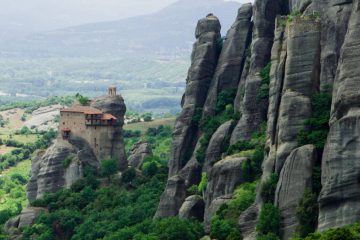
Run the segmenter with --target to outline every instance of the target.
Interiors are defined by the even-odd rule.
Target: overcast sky
[[[41,31],[99,21],[115,20],[123,18],[151,13],[161,9],[177,1],[178,0],[0,0],[0,27],[3,29],[18,29],[26,31]],[[240,2],[248,2],[251,0],[234,0]],[[210,1],[208,0],[188,0],[191,4],[191,1]]]

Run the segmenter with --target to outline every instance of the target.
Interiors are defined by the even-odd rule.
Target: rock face
[[[86,142],[81,139],[75,139],[67,141],[58,138],[46,151],[45,153],[40,152],[33,158],[32,167],[32,176],[27,187],[27,195],[30,202],[38,198],[42,197],[45,192],[55,192],[65,187],[69,187],[77,180],[83,176],[83,168],[87,165],[99,167],[99,162]],[[65,163],[65,159],[68,159],[69,163]]]
[[[360,220],[360,210],[359,201],[360,197],[359,186],[359,176],[360,172],[359,159],[359,148],[360,144],[359,140],[360,97],[359,90],[360,76],[360,70],[357,66],[360,61],[360,55],[358,49],[360,44],[358,40],[360,23],[359,0],[353,2],[353,8],[344,44],[341,51],[341,55],[334,84],[333,101],[331,116],[331,127],[327,142],[324,151],[322,162],[322,183],[323,187],[319,199],[320,206],[319,223],[319,229],[322,230],[354,223]]]
[[[261,194],[263,183],[273,172],[280,176],[276,191],[274,204],[280,209],[282,239],[289,239],[297,227],[296,208],[306,188],[312,188],[313,168],[321,163],[322,173],[322,189],[318,199],[319,207],[318,230],[324,230],[360,221],[359,161],[360,135],[359,129],[360,111],[360,55],[359,51],[360,21],[360,0],[317,1],[313,0],[255,0],[254,5],[243,5],[233,26],[228,32],[221,51],[209,50],[204,46],[215,46],[220,37],[215,26],[219,26],[211,15],[199,22],[196,33],[197,42],[195,43],[186,91],[182,102],[183,110],[175,128],[172,156],[169,165],[170,170],[168,186],[162,197],[157,216],[173,216],[178,214],[182,205],[181,216],[191,202],[186,193],[187,188],[200,182],[202,172],[207,174],[208,185],[203,197],[205,202],[204,219],[206,231],[209,231],[211,217],[222,204],[231,199],[234,189],[243,183],[241,166],[245,159],[225,155],[228,147],[241,141],[256,141],[251,137],[261,129],[262,122],[267,124],[262,175],[257,190],[257,195],[255,203],[239,216],[239,227],[245,239],[256,239],[256,227],[258,215],[263,205]],[[312,145],[302,145],[298,141],[299,131],[304,130],[314,131],[307,120],[320,110],[329,109],[312,109],[316,104],[318,93],[332,93],[332,102],[330,122],[330,130],[324,150],[316,148]],[[216,107],[223,99],[219,97],[220,93],[234,88],[237,96],[231,96],[235,113],[239,113],[239,120],[234,118],[212,124],[222,116]],[[206,148],[204,163],[197,159],[197,152]],[[206,129],[206,122],[220,127],[216,129]],[[269,83],[264,69],[270,63]],[[206,53],[210,58],[205,62],[202,53]]]
[[[281,231],[283,239],[288,239],[293,236],[299,223],[296,218],[296,209],[306,189],[312,190],[312,179],[313,169],[317,160],[317,153],[314,145],[306,145],[292,151],[288,158],[286,160],[284,166],[281,171],[275,195],[275,203],[281,213]]]
[[[172,176],[176,174],[183,167],[189,159],[191,152],[194,148],[197,140],[196,136],[197,128],[194,118],[199,117],[196,115],[201,115],[198,110],[202,108],[205,102],[209,86],[215,70],[219,53],[219,42],[221,38],[220,32],[221,26],[219,20],[213,15],[206,16],[206,18],[199,20],[196,30],[196,41],[194,45],[191,60],[191,64],[187,79],[187,84],[182,105],[183,108],[181,113],[175,124],[173,135],[173,145],[169,165],[169,175]]]
[[[113,158],[118,160],[120,169],[123,170],[127,168],[127,162],[126,157],[123,137],[122,132],[122,127],[124,123],[124,117],[126,110],[126,106],[123,99],[121,95],[107,95],[99,97],[92,100],[90,106],[98,109],[105,113],[111,114],[117,118],[118,127],[111,132],[111,141],[108,141],[109,137],[104,137],[104,140],[99,139],[102,143],[102,150],[100,156],[97,157],[101,159],[100,160]]]
[[[217,161],[221,160],[221,154],[226,150],[225,148],[226,144],[228,144],[232,129],[233,125],[233,121],[231,120],[221,125],[213,135],[211,139],[207,148],[205,156],[205,160],[203,168],[203,171],[209,173],[212,165]]]
[[[209,181],[205,193],[205,227],[209,229],[209,226],[212,214],[216,212],[219,206],[217,200],[215,204],[213,203],[214,199],[221,197],[228,196],[225,198],[231,198],[231,196],[237,186],[244,182],[241,172],[242,172],[242,166],[243,162],[247,160],[247,158],[229,157],[216,163],[212,168],[210,173],[208,177]]]
[[[221,36],[220,33],[221,26],[217,17],[210,14],[205,18],[198,21],[195,33],[196,41],[194,44],[191,59],[191,64],[188,75],[186,89],[182,101],[182,111],[175,124],[173,135],[173,141],[170,159],[169,160],[169,177],[173,177],[186,181],[187,186],[184,186],[178,189],[184,191],[180,194],[181,198],[177,198],[176,201],[171,200],[173,190],[167,187],[174,188],[174,181],[169,179],[165,190],[161,198],[159,206],[155,216],[160,217],[172,216],[177,215],[180,208],[186,196],[186,188],[197,182],[188,182],[189,179],[199,179],[199,166],[196,162],[196,159],[191,159],[199,136],[198,131],[198,123],[201,117],[201,110],[205,102],[212,78],[216,68],[219,54]],[[192,174],[197,172],[198,176]],[[184,179],[182,175],[186,175]]]
[[[152,154],[152,150],[150,144],[146,142],[139,142],[135,144],[134,145],[130,152],[130,156],[128,158],[128,162],[129,166],[139,169],[141,168],[146,157],[151,156]]]
[[[200,221],[203,221],[204,217],[204,211],[205,205],[203,200],[201,196],[196,195],[192,195],[185,199],[185,200],[179,211],[179,217],[181,218],[192,219],[192,218],[196,219]]]
[[[6,222],[4,227],[5,231],[11,234],[11,231],[14,229],[21,229],[29,226],[33,224],[35,220],[35,218],[41,214],[43,212],[47,210],[43,208],[28,207],[28,208],[23,209],[19,216],[13,218]]]
[[[304,121],[311,116],[311,98],[319,85],[320,34],[320,25],[318,20],[310,18],[295,17],[285,30],[281,24],[282,19],[278,19],[277,23],[279,24],[277,34],[276,43],[273,48],[273,53],[269,96],[268,125],[267,129],[268,133],[267,145],[269,149],[268,160],[271,167],[275,167],[275,171],[279,173],[286,159],[292,150],[297,147],[297,135],[300,130],[304,128]],[[286,36],[282,30],[286,31]]]
[[[246,240],[255,240],[257,235],[255,231],[258,215],[259,209],[258,211],[258,206],[257,204],[253,204],[239,216],[239,227],[241,231],[243,239]]]
[[[203,110],[203,116],[209,117],[215,115],[215,110],[217,99],[217,94],[224,90],[235,89],[238,85],[244,67],[246,56],[246,51],[251,41],[252,21],[251,23],[252,11],[252,4],[243,4],[239,10],[237,18],[225,37],[223,45],[214,76],[211,83],[210,89],[205,102]]]
[[[186,197],[186,192],[185,181],[180,176],[176,175],[168,179],[167,183],[166,188],[161,197],[161,200],[154,218],[165,217],[174,216],[178,215],[179,210],[183,203]]]
[[[241,101],[241,117],[232,134],[231,141],[230,141],[232,145],[241,140],[248,140],[254,132],[258,131],[262,122],[266,121],[267,101],[257,100],[257,96],[260,89],[262,80],[259,74],[262,69],[269,63],[270,59],[271,49],[274,39],[275,18],[277,14],[281,13],[280,5],[277,0],[266,0],[262,1],[255,1],[254,6],[254,16],[253,14],[254,22],[253,33],[251,47],[251,56],[249,68],[244,85],[243,98]]]

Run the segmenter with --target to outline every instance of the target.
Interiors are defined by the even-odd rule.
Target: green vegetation
[[[67,156],[63,161],[63,164],[64,168],[68,168],[73,160],[74,158],[74,156],[72,155]]]
[[[161,125],[155,126],[153,127],[147,128],[146,132],[139,137],[138,135],[130,137],[125,137],[125,149],[128,154],[134,144],[139,141],[146,141],[151,145],[154,156],[158,157],[160,162],[163,164],[167,164],[170,154],[169,150],[171,145],[172,139],[172,128],[169,126]],[[133,135],[135,134],[130,134]]]
[[[200,139],[200,146],[196,153],[196,158],[199,163],[203,163],[205,158],[206,150],[212,136],[219,127],[224,123],[232,119],[236,119],[236,114],[234,114],[233,103],[233,99],[235,98],[236,92],[233,88],[229,90],[224,90],[218,94],[216,108],[216,115],[213,117],[206,117],[200,120],[200,129],[202,133],[202,137]],[[201,115],[200,111],[196,116],[193,117],[193,122],[197,122]],[[228,141],[223,142],[223,147],[226,147],[228,145]]]
[[[6,123],[6,119],[5,121],[2,115],[0,115],[0,127],[4,127],[7,122]]]
[[[274,201],[275,194],[276,188],[278,181],[278,174],[274,173],[272,173],[269,178],[261,183],[261,190],[260,194],[262,199],[265,203],[273,203]]]
[[[136,170],[133,168],[131,167],[127,169],[122,173],[121,180],[124,183],[130,183],[135,179],[136,175]]]
[[[204,193],[207,187],[208,181],[206,172],[203,172],[202,175],[201,180],[198,186],[198,192],[204,195]]]
[[[152,113],[143,113],[141,117],[143,118],[145,122],[149,122],[153,120],[153,118]]]
[[[0,101],[0,111],[3,111],[12,109],[16,108],[20,108],[25,110],[25,113],[31,113],[35,110],[41,107],[44,107],[56,104],[59,104],[67,106],[71,105],[74,101],[76,97],[74,96],[68,96],[60,97],[54,96],[56,97],[51,97],[47,98],[44,100],[37,100],[22,102],[4,102],[4,103]]]
[[[232,240],[241,239],[241,236],[237,222],[238,222],[238,218],[242,212],[246,210],[255,200],[256,195],[255,190],[256,186],[256,182],[251,183],[245,183],[240,186],[235,190],[234,195],[232,199],[226,203],[222,205],[213,217],[211,221],[211,230],[210,234],[212,238],[215,238],[221,240]]]
[[[187,189],[187,193],[190,195],[198,195],[199,194],[198,187],[197,185],[193,185]]]
[[[269,97],[269,93],[270,77],[271,63],[269,63],[261,70],[260,75],[262,79],[261,82],[261,84],[259,92],[257,96],[257,100],[259,101],[265,99],[266,99]]]
[[[75,96],[77,101],[82,105],[84,106],[88,105],[88,104],[90,100],[89,98],[81,95],[82,94],[77,93]]]
[[[111,178],[111,176],[115,174],[118,170],[118,165],[116,160],[112,159],[107,159],[109,160],[102,160],[101,163],[101,174],[103,177],[107,177],[109,182],[110,182]]]
[[[244,157],[248,157],[248,160],[245,161],[242,166],[242,172],[244,179],[248,182],[252,182],[260,178],[261,174],[262,174],[262,170],[261,166],[263,161],[264,155],[264,151],[266,131],[266,125],[262,124],[260,132],[254,133],[250,141],[240,141],[233,145],[229,146],[227,151],[227,155],[234,155]]]
[[[30,177],[29,169],[31,169],[31,160],[26,160],[9,169],[2,172],[0,179],[0,196],[1,200],[0,207],[0,225],[4,224],[8,219],[15,215],[19,214],[23,207],[25,207],[27,203],[27,198],[25,192],[26,183],[27,183]]]
[[[298,233],[300,237],[305,237],[316,230],[318,215],[318,205],[317,200],[318,196],[317,194],[312,192],[310,189],[306,189],[302,197],[296,210],[296,215],[299,222],[299,226],[297,230]]]
[[[360,239],[360,223],[358,223],[353,225],[349,225],[339,228],[331,229],[320,233],[320,232],[313,233],[308,236],[304,238],[302,238],[296,237],[291,239],[294,240],[298,240],[302,239],[307,240],[355,240]]]
[[[329,125],[328,124],[330,116],[331,102],[332,95],[329,93],[316,93],[312,98],[312,114],[310,118],[305,121],[305,129],[301,130],[298,134],[297,140],[300,145],[312,144],[316,146],[316,148],[322,150],[324,147],[328,133],[329,129]]]
[[[50,130],[50,131],[43,134],[34,142],[30,143],[22,143],[15,140],[3,140],[0,142],[8,147],[12,147],[19,148],[13,150],[9,153],[1,155],[0,156],[0,171],[16,165],[19,162],[29,158],[32,152],[33,153],[35,150],[40,149],[44,149],[48,147],[53,139],[57,136],[56,132],[52,130]]]
[[[280,212],[278,208],[276,207],[271,203],[265,203],[262,208],[259,215],[258,223],[256,227],[258,234],[259,235],[257,239],[278,239],[279,234],[280,222]]]
[[[196,240],[203,236],[203,229],[200,223],[194,221],[182,220],[175,218],[168,218],[156,220],[151,220],[154,214],[161,195],[164,189],[167,178],[167,171],[166,164],[162,165],[160,161],[156,161],[160,166],[155,174],[143,175],[137,175],[134,169],[130,168],[122,174],[122,180],[118,181],[114,178],[106,185],[99,185],[96,181],[96,171],[89,171],[85,174],[85,178],[80,180],[69,189],[65,189],[53,194],[47,194],[43,198],[32,203],[33,206],[46,207],[50,212],[44,213],[37,218],[34,225],[25,229],[23,232],[24,239],[84,239],[137,239],[141,240],[156,239],[168,240],[173,239]],[[157,158],[150,158],[146,162],[154,162]],[[115,172],[109,172],[108,175],[112,176]]]

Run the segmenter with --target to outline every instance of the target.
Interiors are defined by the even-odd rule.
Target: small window
[[[65,122],[63,122],[63,125],[65,125]]]

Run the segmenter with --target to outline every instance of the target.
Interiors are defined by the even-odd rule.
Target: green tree
[[[279,235],[280,221],[280,213],[279,209],[272,204],[271,203],[268,203],[264,204],[260,212],[258,222],[256,228],[259,235],[266,235],[270,233],[274,234],[277,236]]]
[[[107,177],[109,182],[111,181],[111,176],[118,172],[118,165],[116,160],[112,159],[107,159],[109,160],[105,160],[101,161],[101,172],[102,176]]]

